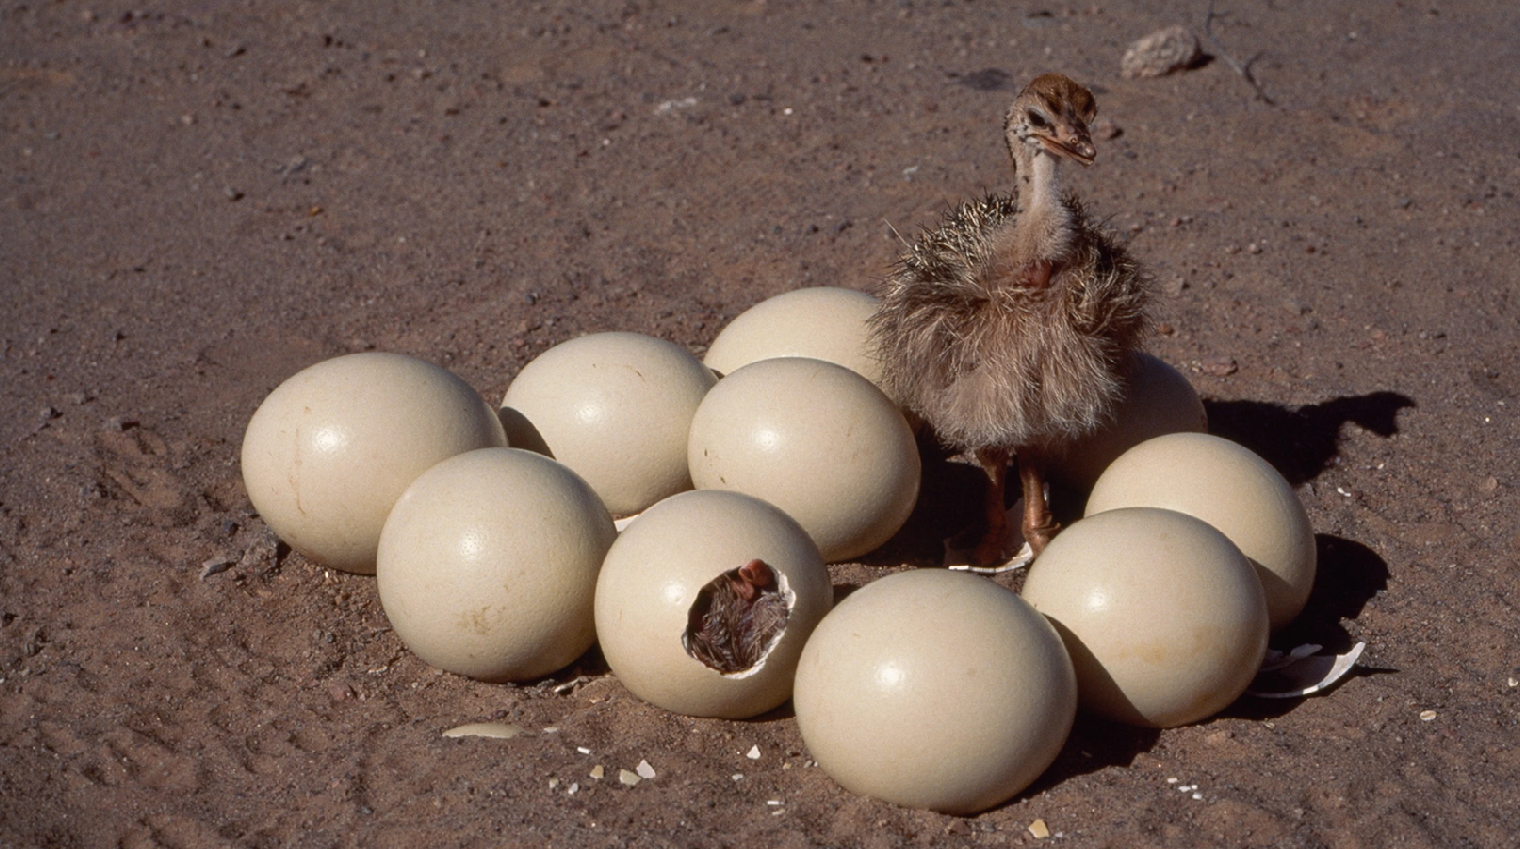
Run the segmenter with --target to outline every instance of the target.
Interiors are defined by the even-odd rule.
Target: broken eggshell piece
[[[1314,644],[1301,645],[1289,652],[1268,651],[1266,659],[1256,677],[1247,690],[1247,694],[1260,698],[1279,699],[1298,698],[1316,694],[1330,689],[1355,668],[1366,646],[1365,642],[1359,641],[1345,654],[1320,655],[1321,646]]]
[[[832,605],[832,584],[816,546],[795,521],[767,502],[732,491],[704,490],[678,494],[650,508],[624,531],[608,551],[597,585],[595,607],[596,630],[608,665],[631,692],[658,707],[685,715],[745,719],[772,709],[789,698],[798,656],[816,624]]]

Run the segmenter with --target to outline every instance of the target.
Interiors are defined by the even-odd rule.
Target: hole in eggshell
[[[738,568],[722,573],[699,591],[688,613],[688,624],[681,640],[687,654],[709,668],[729,677],[745,677],[759,671],[768,655],[783,636],[796,595],[788,588],[785,576],[761,560],[755,559]]]

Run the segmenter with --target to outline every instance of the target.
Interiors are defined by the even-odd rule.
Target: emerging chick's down
[[[1010,456],[1017,455],[1025,504],[1023,533],[1036,556],[1059,528],[1050,514],[1044,487],[1046,463],[1109,418],[1120,396],[1130,354],[1144,332],[1148,280],[1122,247],[1100,232],[1073,195],[1060,189],[1059,172],[1063,159],[1089,165],[1096,155],[1088,129],[1097,112],[1091,92],[1063,75],[1047,74],[1035,78],[1014,101],[1004,125],[1016,179],[1015,192],[966,203],[950,213],[939,228],[922,234],[884,283],[881,306],[872,319],[872,341],[883,364],[885,389],[900,403],[922,416],[945,443],[974,455],[990,477],[986,506],[989,529],[973,556],[979,566],[1003,560],[1007,526],[1003,504],[1004,480]]]
[[[684,642],[688,654],[710,668],[725,674],[744,673],[759,664],[782,635],[789,615],[788,600],[782,591],[775,571],[762,560],[754,559],[736,569],[723,573],[702,589],[689,612]]]

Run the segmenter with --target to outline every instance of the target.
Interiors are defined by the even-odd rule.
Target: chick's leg
[[[987,529],[972,555],[973,566],[986,567],[1003,561],[1008,533],[1007,513],[1004,503],[1009,452],[1002,449],[990,448],[977,450],[976,458],[988,476],[985,503]]]
[[[1022,528],[1024,536],[1034,554],[1038,556],[1062,527],[1055,520],[1050,508],[1046,494],[1045,460],[1035,451],[1021,451],[1019,455],[1020,478],[1024,502],[1024,510]]]

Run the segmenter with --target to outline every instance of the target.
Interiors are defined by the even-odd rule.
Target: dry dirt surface
[[[1511,2],[1220,0],[1200,65],[1162,78],[1120,78],[1127,44],[1174,22],[1203,34],[1204,4],[940,2],[296,2],[292,0],[7,0],[0,10],[0,577],[0,847],[402,846],[1511,846],[1520,832],[1520,573],[1518,178],[1520,174],[1520,7]],[[389,629],[371,578],[328,572],[277,545],[245,499],[237,457],[245,424],[266,393],[303,366],[347,351],[402,351],[449,367],[494,401],[524,364],[547,347],[587,332],[630,329],[702,350],[728,320],[760,299],[804,285],[874,288],[901,243],[957,199],[1008,183],[999,122],[1017,87],[1048,70],[1089,83],[1100,101],[1099,162],[1071,182],[1157,275],[1155,353],[1184,370],[1207,401],[1213,430],[1261,452],[1294,483],[1319,535],[1322,574],[1308,612],[1280,643],[1369,644],[1358,674],[1324,697],[1282,702],[1243,700],[1212,721],[1156,733],[1081,720],[1055,766],[1023,795],[982,815],[960,818],[898,808],[844,792],[811,762],[787,708],[750,723],[682,718],[640,703],[591,654],[550,681],[492,686],[433,671],[408,653]],[[833,569],[841,591],[931,557],[938,524],[976,496],[937,484],[917,520],[881,554]],[[444,728],[493,719],[528,730],[515,739],[441,738]],[[630,787],[616,777],[644,760],[656,774]]]

